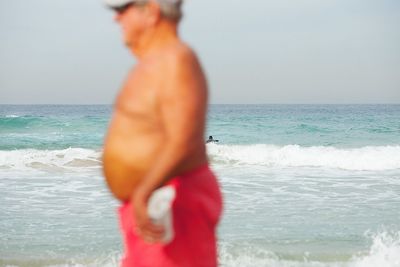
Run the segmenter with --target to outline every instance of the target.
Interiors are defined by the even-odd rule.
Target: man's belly
[[[128,135],[124,134],[110,132],[106,139],[103,154],[103,170],[108,185],[114,196],[122,201],[130,200],[129,199],[132,193],[139,182],[152,166],[159,152],[161,141],[159,134],[152,134],[140,135],[133,133]]]

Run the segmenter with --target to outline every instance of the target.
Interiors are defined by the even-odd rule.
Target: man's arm
[[[205,81],[194,55],[189,53],[184,55],[180,55],[173,62],[169,64],[168,71],[163,75],[163,87],[160,93],[160,113],[165,139],[162,149],[152,168],[145,176],[133,194],[132,198],[134,206],[137,225],[139,232],[145,240],[160,240],[163,230],[152,225],[147,215],[147,202],[150,195],[154,190],[163,184],[176,174],[176,170],[180,168],[187,158],[194,154],[199,147],[199,139],[203,146],[203,139],[204,119],[207,99],[207,95]]]

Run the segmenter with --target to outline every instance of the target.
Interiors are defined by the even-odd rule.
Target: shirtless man
[[[114,196],[122,202],[119,212],[122,231],[125,243],[125,255],[121,266],[204,267],[212,267],[217,265],[217,259],[215,229],[220,217],[222,202],[219,187],[215,177],[208,167],[203,137],[204,133],[207,107],[207,83],[199,62],[195,54],[178,36],[178,26],[181,15],[181,0],[105,0],[106,4],[116,11],[115,19],[121,27],[125,44],[136,57],[138,62],[130,72],[116,99],[114,112],[105,141],[103,157],[103,168],[107,183]],[[149,218],[147,210],[148,200],[154,190],[165,185],[173,186],[176,194],[172,207],[174,237],[170,243],[164,244],[160,242],[165,231],[163,227],[152,222]]]

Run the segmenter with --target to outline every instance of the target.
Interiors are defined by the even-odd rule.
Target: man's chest
[[[138,73],[129,78],[124,85],[118,95],[116,101],[116,105],[127,112],[137,114],[141,114],[149,116],[155,115],[157,113],[158,109],[159,90],[159,86],[152,77],[142,75],[142,76]]]

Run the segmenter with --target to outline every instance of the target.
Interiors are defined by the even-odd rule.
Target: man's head
[[[127,8],[132,4],[141,5],[145,5],[150,2],[153,1],[159,5],[161,14],[165,18],[177,22],[179,22],[182,16],[182,9],[181,11],[182,0],[104,0],[106,5],[111,8],[118,12],[122,11]]]
[[[149,38],[149,37],[160,23],[175,25],[179,22],[182,16],[181,8],[182,0],[104,0],[106,5],[116,12],[116,21],[121,25],[124,37],[124,41],[127,46],[135,51],[139,50]]]

